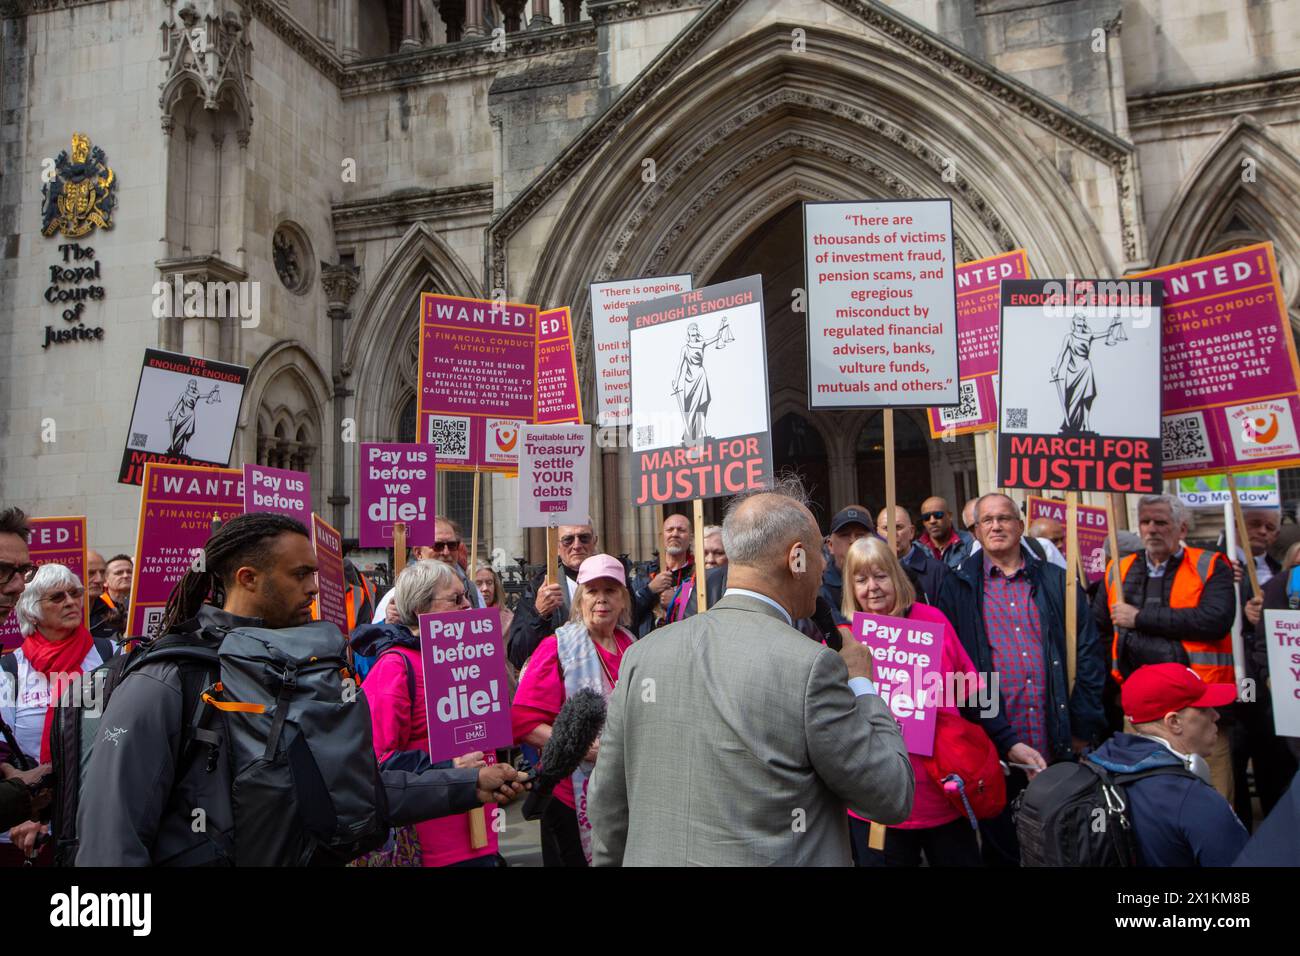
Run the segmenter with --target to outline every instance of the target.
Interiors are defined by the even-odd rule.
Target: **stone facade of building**
[[[312,473],[317,510],[348,534],[356,533],[357,441],[412,439],[419,292],[493,296],[573,309],[586,407],[594,413],[588,283],[616,278],[690,271],[698,284],[763,273],[777,461],[805,471],[825,509],[857,500],[880,507],[879,412],[808,413],[798,289],[803,286],[798,204],[804,200],[939,196],[953,199],[959,257],[967,260],[1025,246],[1033,274],[1115,275],[1264,239],[1275,241],[1289,306],[1300,307],[1300,32],[1300,0],[585,0],[287,0],[1,0],[0,106],[0,481],[4,499],[37,514],[87,513],[94,545],[118,551],[134,539],[138,491],[115,482],[143,349],[159,347],[251,366],[233,459],[297,467]],[[67,240],[42,236],[42,173],[78,132],[102,149],[118,180],[113,226],[80,240],[101,265],[102,298],[88,301],[79,319],[103,338],[43,345],[67,306],[43,298]],[[899,414],[900,487],[910,507],[931,491],[957,500],[993,485],[988,436],[931,442],[922,412]],[[650,515],[625,506],[628,457],[610,440],[595,462],[593,513],[607,549],[643,557],[654,547]],[[175,278],[257,284],[257,317],[155,316],[155,284]],[[479,539],[508,556],[540,551],[515,525],[514,481],[485,477]],[[468,522],[470,476],[443,476],[439,509]]]

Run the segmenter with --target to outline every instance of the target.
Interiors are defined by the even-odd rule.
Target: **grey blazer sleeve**
[[[608,703],[606,722],[601,738],[598,757],[588,789],[588,812],[592,827],[592,866],[621,866],[627,841],[629,812],[626,782],[622,724],[629,686],[633,683],[632,672],[620,675],[625,678],[617,683]]]
[[[478,772],[477,768],[430,769],[418,774],[397,770],[384,770],[380,771],[388,802],[388,823],[401,826],[469,811],[481,805],[476,795]]]
[[[181,693],[179,687],[143,671],[128,676],[114,692],[99,722],[99,733],[84,773],[83,792],[94,797],[79,801],[77,827],[79,838],[76,866],[150,866],[151,852],[172,788],[181,723]]]
[[[809,673],[805,699],[805,723],[809,756],[814,769],[826,785],[862,817],[888,825],[904,822],[911,813],[915,778],[901,734],[885,703],[876,695],[855,696],[847,685],[848,671],[839,655],[827,649],[818,654]]]

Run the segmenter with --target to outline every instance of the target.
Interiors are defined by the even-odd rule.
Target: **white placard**
[[[692,290],[692,275],[679,275],[592,283],[589,287],[598,403],[598,422],[602,427],[630,423],[630,364],[627,320],[629,307],[634,304]]]
[[[557,424],[553,425],[525,425],[521,430],[521,444],[519,456],[519,527],[533,527],[585,524],[590,520],[591,425]]]
[[[1275,732],[1281,736],[1300,737],[1300,610],[1264,610],[1264,621],[1275,728]]]
[[[808,321],[809,403],[811,408],[863,407],[950,406],[959,402],[955,275],[951,200],[928,200],[805,203],[803,208]]]

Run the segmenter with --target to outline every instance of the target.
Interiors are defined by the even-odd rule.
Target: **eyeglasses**
[[[939,511],[925,512],[920,515],[920,519],[923,521],[933,519],[938,519],[943,518],[946,514],[946,512],[942,510],[937,510]]]
[[[56,606],[65,602],[69,596],[75,601],[81,601],[85,592],[84,588],[79,587],[51,593],[43,596],[41,600],[51,605]]]
[[[21,575],[24,583],[30,583],[37,570],[37,566],[30,563],[18,565],[0,561],[0,587],[8,584],[16,574]]]
[[[977,523],[987,527],[996,524],[1012,524],[1020,520],[1018,517],[1013,515],[997,514],[983,516]]]
[[[451,605],[457,606],[468,603],[467,593],[462,589],[452,594],[434,598],[435,602],[439,602]]]
[[[458,550],[462,542],[459,540],[453,540],[449,541],[435,541],[432,546],[432,550],[436,552],[450,551],[454,551]]]
[[[560,537],[559,542],[563,547],[567,548],[572,547],[575,541],[584,545],[590,545],[594,539],[593,533],[581,533],[576,535],[571,534]]]

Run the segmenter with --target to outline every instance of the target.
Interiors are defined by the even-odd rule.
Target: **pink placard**
[[[165,606],[173,588],[193,565],[211,535],[213,520],[227,521],[243,512],[243,475],[242,470],[148,462],[145,466],[141,495],[135,568],[130,601],[130,618],[127,637],[154,637],[163,617]]]
[[[901,730],[908,753],[920,756],[932,756],[937,711],[942,700],[943,671],[941,663],[944,634],[942,625],[889,616],[858,612],[853,615],[852,629],[855,638],[868,647],[874,657],[875,683],[882,698],[889,707]]]
[[[505,656],[501,635],[499,608],[487,608],[421,615],[419,619],[431,761],[438,762],[476,751],[488,752],[513,745]]]
[[[1300,396],[1300,370],[1272,244],[1266,242],[1137,274],[1163,280],[1165,296],[1162,312],[1162,440],[1165,478],[1300,466]]]
[[[1080,548],[1080,562],[1087,580],[1090,584],[1103,579],[1105,572],[1105,544],[1109,533],[1106,508],[1079,504],[1077,512],[1078,539]],[[1039,518],[1049,518],[1059,521],[1063,527],[1068,527],[1066,522],[1067,510],[1065,501],[1032,496],[1026,498],[1028,524]]]
[[[336,624],[345,639],[350,631],[346,608],[346,585],[344,573],[341,537],[336,529],[313,513],[311,517],[313,541],[318,564],[317,577],[319,591],[317,597],[318,619]]]
[[[38,566],[51,563],[66,566],[86,587],[86,518],[82,516],[33,518],[28,520],[30,532],[28,546],[31,563]],[[0,625],[0,647],[6,650],[19,646],[24,640],[19,629],[16,615],[12,613]],[[85,621],[89,621],[89,592],[85,599]]]
[[[578,423],[582,421],[582,410],[569,308],[565,307],[542,312],[539,317],[539,328],[537,342],[537,397],[534,424],[559,424]]]
[[[998,422],[996,377],[999,365],[1000,311],[999,285],[1002,280],[1029,278],[1026,250],[1019,250],[963,264],[955,269],[958,336],[959,387],[960,403],[952,408],[928,408],[930,430],[933,438],[995,430]]]
[[[244,508],[246,512],[266,512],[283,514],[294,518],[308,526],[312,515],[311,478],[307,473],[246,463],[243,467],[244,485]]]
[[[436,502],[436,455],[433,446],[401,443],[362,443],[359,485],[359,545],[364,548],[391,548],[393,544],[393,526],[399,521],[406,524],[408,545],[432,546],[435,538]]]
[[[538,312],[537,306],[425,293],[421,295],[420,380],[417,433],[420,442],[435,445],[439,467],[449,470],[517,472],[519,428],[535,420]]]

